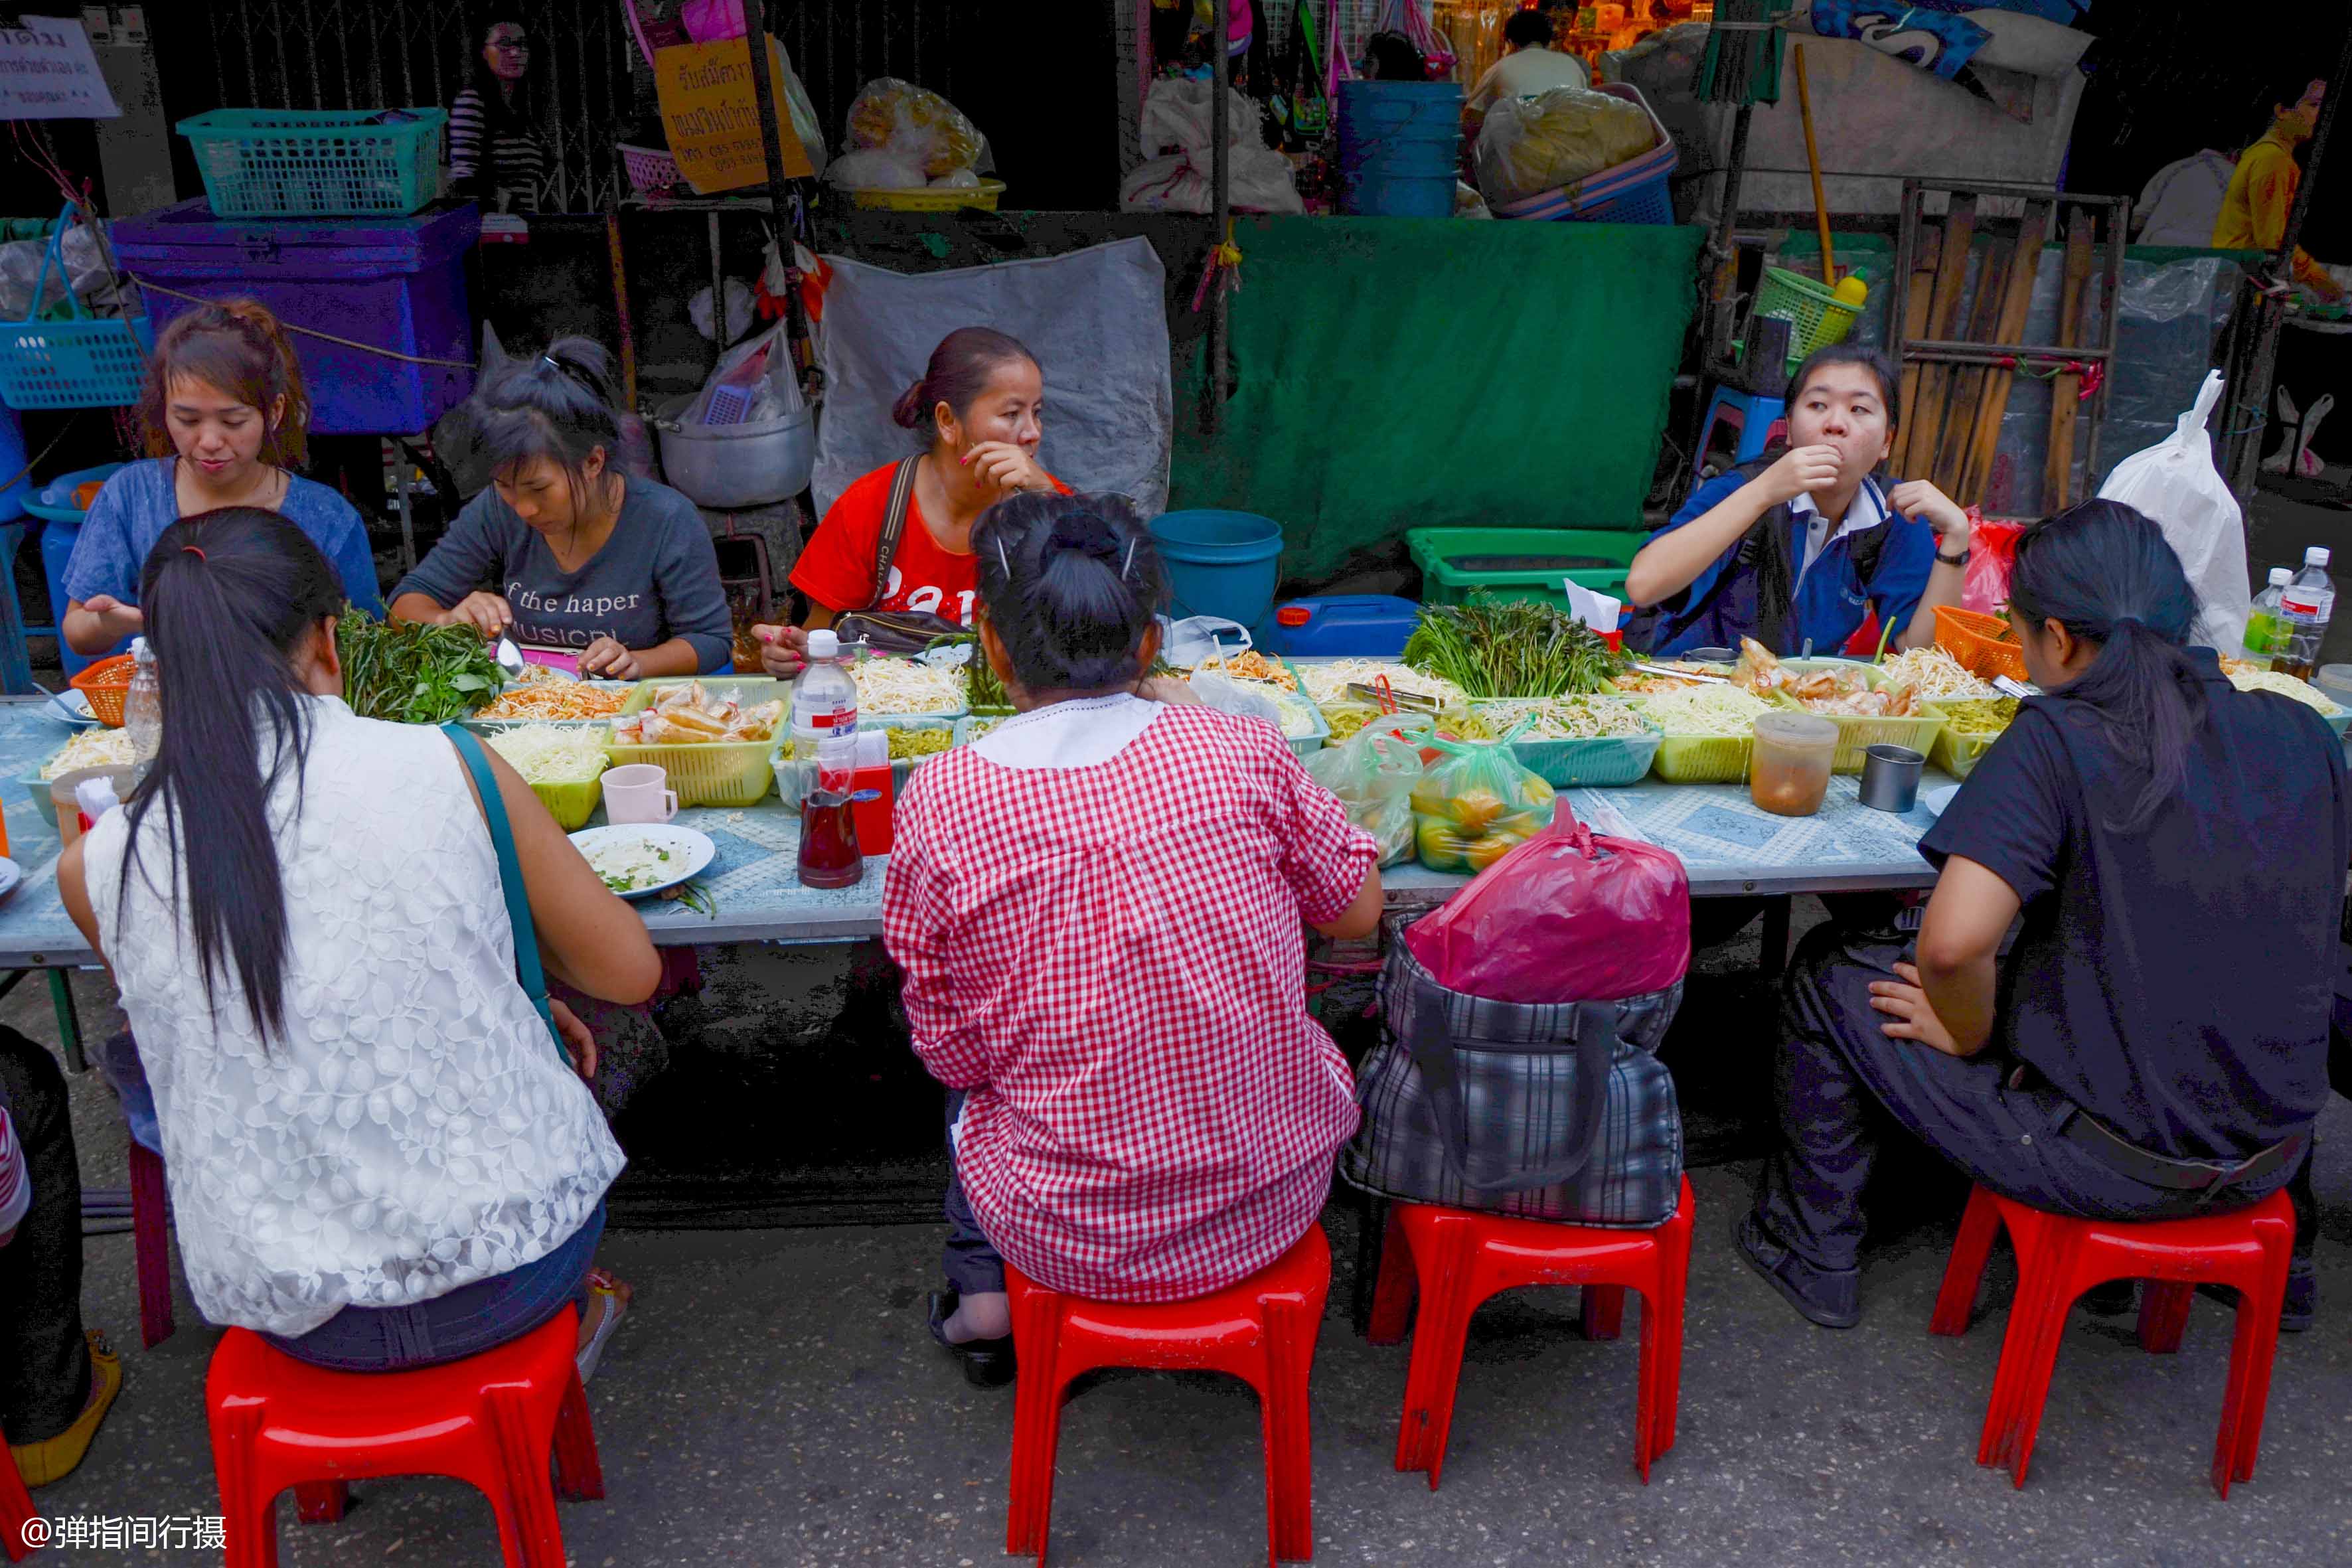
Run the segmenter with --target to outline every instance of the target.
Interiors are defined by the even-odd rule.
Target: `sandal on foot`
[[[955,1342],[948,1338],[944,1327],[960,1305],[960,1294],[952,1289],[929,1294],[927,1318],[931,1336],[960,1362],[968,1383],[983,1389],[1003,1387],[1013,1381],[1015,1373],[1014,1342],[1010,1336]]]
[[[602,1268],[591,1269],[588,1278],[589,1308],[580,1330],[580,1341],[575,1358],[579,1375],[583,1384],[593,1375],[604,1349],[633,1299],[633,1289]]]

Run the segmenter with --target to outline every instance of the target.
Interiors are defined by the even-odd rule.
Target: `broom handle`
[[[1837,282],[1811,110],[1803,44],[1793,45],[1794,62],[1805,145],[1822,252],[1822,268],[1824,286],[1833,289]]]

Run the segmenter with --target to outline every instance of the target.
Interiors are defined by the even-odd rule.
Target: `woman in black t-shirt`
[[[2307,1154],[2311,1125],[2327,1092],[2326,1035],[2352,826],[2342,748],[2314,710],[2280,694],[2237,691],[2210,649],[2184,646],[2198,606],[2177,556],[2151,521],[2119,502],[2091,501],[2034,525],[2018,544],[2010,609],[2030,674],[2047,694],[2028,699],[1919,847],[1942,872],[1930,900],[1885,931],[1825,926],[1807,940],[1788,982],[1777,1088],[1783,1138],[1738,1240],[1746,1258],[1810,1321],[1837,1328],[1857,1321],[1861,1195],[1873,1160],[1869,1096],[1977,1181],[2041,1210],[2085,1217],[2156,1218],[2247,1205],[2285,1184]]]

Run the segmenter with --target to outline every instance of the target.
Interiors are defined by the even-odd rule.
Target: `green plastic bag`
[[[1418,857],[1424,867],[1440,871],[1479,873],[1551,823],[1556,797],[1552,786],[1518,763],[1508,743],[1525,721],[1506,738],[1490,742],[1433,741],[1429,743],[1444,753],[1409,789]]]
[[[1422,748],[1433,742],[1436,723],[1426,713],[1375,717],[1344,742],[1326,746],[1306,760],[1309,774],[1341,801],[1352,824],[1373,834],[1380,846],[1380,866],[1391,866],[1412,858],[1415,846],[1415,821],[1410,794],[1423,771]]]

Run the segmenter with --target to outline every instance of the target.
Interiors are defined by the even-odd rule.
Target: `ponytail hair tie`
[[[200,561],[209,561],[204,550],[197,546],[191,544],[182,546],[184,552],[195,555]]]

